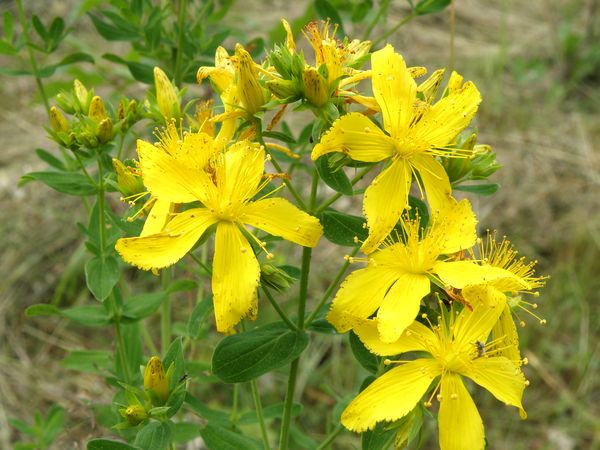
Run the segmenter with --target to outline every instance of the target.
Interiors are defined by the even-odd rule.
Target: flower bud
[[[95,121],[97,124],[104,120],[107,116],[104,104],[102,100],[99,96],[94,96],[90,104],[88,115],[88,117]]]
[[[139,424],[148,418],[148,414],[142,405],[131,405],[124,409],[120,411],[123,417],[125,417],[129,424],[134,426]]]
[[[79,105],[80,109],[84,114],[88,114],[89,104],[89,92],[85,87],[79,80],[75,79],[74,82],[74,90],[75,98]]]
[[[100,122],[97,129],[97,133],[98,139],[100,143],[105,143],[111,140],[113,136],[113,124],[111,118],[107,117]]]
[[[290,80],[274,79],[266,82],[267,87],[274,95],[280,99],[286,99],[291,98],[295,100],[299,94],[298,89],[295,82]]]
[[[65,113],[70,114],[74,114],[77,110],[74,105],[74,101],[73,96],[69,93],[64,92],[60,92],[55,96],[55,100],[58,105]]]
[[[112,162],[117,178],[117,185],[120,192],[126,197],[128,197],[143,192],[144,188],[141,177],[134,173],[130,167],[128,167],[119,160],[113,157]]]
[[[327,81],[318,71],[318,70],[312,67],[306,67],[303,73],[304,93],[305,96],[308,101],[315,106],[319,107],[325,104],[329,99],[329,91]]]
[[[179,106],[179,101],[176,89],[167,76],[159,67],[154,67],[154,77],[156,92],[156,97],[159,110],[167,122],[174,118],[175,119],[179,119],[180,115]]]
[[[257,72],[250,54],[245,50],[241,44],[236,44],[235,50],[236,62],[236,81],[241,101],[244,107],[250,115],[259,111],[265,102],[265,94],[257,79]]]
[[[292,277],[284,271],[270,264],[261,264],[261,274],[260,279],[261,283],[279,292],[283,292],[287,290],[291,285],[294,281],[294,278]]]
[[[169,384],[165,374],[162,362],[159,357],[153,356],[148,362],[144,372],[144,390],[150,393],[154,393],[160,404],[164,404],[169,395]]]
[[[65,132],[69,130],[69,124],[67,120],[61,112],[54,105],[50,109],[50,122],[52,127],[54,131],[59,132]]]

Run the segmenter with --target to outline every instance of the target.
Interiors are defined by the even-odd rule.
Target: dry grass
[[[600,85],[585,85],[566,96],[561,94],[565,81],[557,33],[569,5],[582,4],[576,20],[585,26],[587,3],[564,0],[560,2],[484,2],[461,0],[456,7],[455,68],[477,84],[485,97],[477,123],[481,141],[492,144],[504,169],[494,177],[503,187],[494,197],[475,199],[482,228],[493,227],[510,236],[524,254],[540,260],[540,271],[553,276],[540,299],[540,313],[549,320],[545,329],[530,321],[521,340],[531,364],[526,370],[531,383],[524,400],[530,419],[520,423],[515,412],[504,408],[485,394],[478,397],[492,449],[548,449],[569,450],[600,447],[599,330],[600,212],[599,94]],[[44,111],[31,102],[34,83],[22,77],[2,84],[0,178],[2,257],[0,261],[0,342],[0,448],[10,448],[11,432],[6,419],[12,416],[30,420],[34,409],[46,410],[54,402],[66,407],[72,427],[59,448],[70,448],[95,433],[87,399],[109,401],[112,394],[98,378],[66,371],[58,363],[69,349],[80,348],[82,341],[107,338],[53,319],[25,320],[23,310],[29,304],[48,301],[78,241],[72,214],[85,221],[76,201],[54,193],[38,184],[19,189],[15,187],[21,173],[44,167],[32,151],[38,147],[52,148],[39,125],[45,123]],[[390,39],[412,65],[446,66],[449,59],[449,26],[448,13],[415,20]],[[241,1],[228,17],[241,28],[252,29],[265,23],[274,26],[286,12],[288,1],[258,2],[257,14],[247,15]],[[310,369],[299,376],[307,398],[321,398],[320,380],[312,380],[309,375],[326,353],[320,346],[306,361]],[[344,363],[338,340],[329,347],[327,370],[335,374]],[[407,10],[393,5],[387,27]],[[524,61],[542,60],[541,69],[521,69]],[[339,437],[339,448],[351,448],[349,433]],[[70,293],[80,292],[81,277],[76,277]],[[316,425],[315,414],[305,424]],[[331,259],[324,248],[320,258]]]

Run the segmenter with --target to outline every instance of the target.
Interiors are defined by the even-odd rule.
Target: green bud
[[[155,395],[161,406],[169,398],[169,384],[165,374],[162,362],[157,356],[151,357],[146,366],[144,373],[144,390]]]
[[[76,79],[74,82],[74,92],[75,98],[79,105],[79,110],[85,114],[87,114],[89,109],[90,104],[89,101],[90,93],[80,81]]]
[[[273,80],[270,80],[266,82],[267,87],[274,95],[280,99],[286,99],[291,98],[295,99],[300,93],[297,84],[290,80],[277,79]]]
[[[50,122],[52,127],[54,131],[59,132],[65,132],[69,130],[69,124],[67,120],[61,112],[54,105],[50,109]]]
[[[145,409],[142,405],[131,405],[126,408],[123,408],[119,410],[122,416],[126,419],[128,423],[134,426],[139,424],[148,418],[148,415]]]
[[[97,123],[99,123],[107,117],[104,104],[102,100],[99,96],[93,96],[89,109],[88,116]]]
[[[236,44],[235,50],[236,66],[236,81],[239,93],[242,103],[247,111],[251,114],[257,113],[266,102],[265,93],[258,80],[255,64],[250,55],[241,44]]]
[[[117,178],[117,185],[120,192],[126,197],[128,197],[143,192],[144,188],[141,177],[134,173],[130,167],[128,167],[119,160],[113,157],[112,162]]]
[[[303,72],[304,94],[306,99],[315,106],[319,107],[325,104],[329,99],[329,91],[327,81],[318,71],[318,70],[312,67],[306,67]]]
[[[56,95],[55,100],[58,105],[65,113],[69,114],[73,114],[77,111],[74,105],[74,100],[71,94],[65,92],[61,92]]]
[[[113,138],[113,124],[111,118],[107,117],[100,122],[98,126],[97,132],[97,136],[100,143],[105,143],[109,141]]]
[[[156,91],[156,97],[159,110],[165,119],[167,123],[172,119],[179,119],[180,115],[180,107],[176,89],[167,76],[159,67],[154,67],[154,79]]]
[[[261,284],[266,285],[275,290],[279,292],[283,292],[287,290],[291,285],[294,281],[294,278],[289,275],[284,271],[272,265],[267,263],[261,265]]]

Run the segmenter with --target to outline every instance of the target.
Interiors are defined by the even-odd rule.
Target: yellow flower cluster
[[[482,98],[474,84],[453,71],[440,94],[444,71],[440,69],[419,85],[414,79],[425,74],[425,68],[410,68],[390,44],[370,54],[371,70],[360,70],[360,61],[368,57],[371,43],[336,39],[328,23],[310,23],[303,31],[315,53],[315,66],[308,65],[297,51],[289,23],[283,22],[288,34],[286,44],[275,48],[266,62],[258,65],[239,43],[232,55],[219,46],[213,66],[198,69],[198,83],[209,78],[224,108],[220,114],[200,114],[195,130],[184,131],[172,118],[180,119],[178,93],[160,69],[155,70],[158,107],[168,125],[155,143],[138,140],[139,172],[150,196],[146,223],[140,236],[120,239],[115,246],[125,261],[145,270],[158,270],[179,262],[211,229],[215,232],[212,285],[217,331],[230,334],[242,318],[256,317],[260,267],[256,254],[263,250],[268,260],[273,256],[255,233],[257,229],[309,248],[316,246],[323,232],[319,220],[283,198],[272,196],[277,189],[264,193],[274,175],[265,173],[265,161],[270,159],[261,136],[263,112],[281,107],[267,130],[281,120],[286,104],[300,101],[326,122],[333,107],[338,118],[331,121],[310,153],[313,161],[334,151],[360,163],[382,163],[383,168],[363,193],[363,210],[369,234],[361,246],[366,266],[351,273],[341,285],[326,317],[340,334],[352,330],[373,354],[388,357],[407,354],[406,360],[386,359],[387,369],[349,404],[342,416],[342,424],[358,433],[372,428],[379,422],[392,422],[410,415],[424,398],[439,399],[439,437],[442,450],[484,449],[485,441],[482,421],[461,377],[468,377],[504,403],[517,407],[525,418],[521,400],[527,382],[520,368],[523,363],[511,311],[526,307],[520,296],[544,285],[544,279],[534,277],[533,266],[520,259],[507,241],[498,242],[490,235],[484,244],[476,234],[476,217],[468,200],[455,200],[443,158],[471,158],[474,152],[457,144],[457,136],[471,124]],[[413,185],[429,205],[428,226],[419,215],[410,214],[409,193]],[[358,81],[371,80],[372,97],[356,89]],[[382,126],[371,118],[380,113]],[[221,124],[215,136],[213,124]],[[361,111],[347,110],[357,104]],[[135,186],[135,178],[126,185]]]

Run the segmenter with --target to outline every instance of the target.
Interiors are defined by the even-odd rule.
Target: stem
[[[117,352],[119,356],[124,373],[125,383],[129,384],[131,381],[131,375],[129,372],[129,367],[127,359],[124,351],[125,347],[125,343],[121,331],[120,317],[117,313],[115,316],[115,327],[117,339]],[[113,298],[114,301],[114,295]]]
[[[86,169],[82,159],[81,158],[77,153],[78,152],[72,151],[73,154],[77,160],[84,174],[90,181],[93,185],[98,186],[96,182]]]
[[[291,425],[291,413],[299,363],[299,356],[291,364],[285,400],[279,446],[279,450],[287,450],[288,446],[290,423]],[[310,268],[312,248],[304,247],[303,249],[300,288],[298,308],[297,327],[300,331],[304,329],[304,320],[305,310],[308,288],[308,279]]]
[[[316,317],[323,306],[327,301],[338,284],[350,264],[349,258],[343,265],[332,282],[331,283],[316,307],[309,316],[306,321],[306,328],[310,325]],[[352,257],[358,252],[359,248],[360,247],[356,247],[349,256]]]
[[[256,411],[261,432],[263,442],[263,446],[265,450],[270,450],[268,435],[264,418],[262,406],[257,384],[256,379],[254,379],[250,382]]]
[[[181,87],[182,74],[181,73],[181,65],[183,52],[183,48],[184,34],[186,14],[187,4],[187,0],[179,0],[178,9],[179,7],[178,16],[178,36],[174,74],[174,81],[177,87]]]
[[[374,48],[380,43],[385,40],[391,35],[396,32],[396,31],[415,17],[416,16],[412,13],[411,13],[400,21],[400,22],[393,27],[375,40],[374,41],[372,47]]]
[[[316,208],[312,213],[317,214],[324,210],[340,198],[343,194],[338,192],[335,194]],[[368,174],[372,170],[375,165],[372,165],[364,168],[356,174],[351,180],[352,187],[353,186]]]
[[[121,160],[123,147],[124,143],[125,135],[126,134],[122,132],[120,135],[120,137],[117,154],[117,159]]]
[[[294,325],[281,308],[268,289],[264,286],[261,287],[266,296],[269,301],[278,314],[290,329],[295,331],[299,329]]]
[[[449,72],[451,73],[453,69],[455,60],[455,42],[454,44],[455,36],[455,5],[454,0],[451,0],[450,5],[450,43]]]
[[[382,16],[386,13],[389,6],[390,0],[383,0],[379,9],[376,15],[370,23],[368,27],[363,34],[362,39],[363,41],[368,40],[375,26],[379,21]]]
[[[344,427],[340,425],[339,426],[335,428],[319,446],[316,450],[323,450],[327,448],[337,437],[344,429]]]
[[[18,0],[16,1],[19,19],[23,32],[26,47],[28,51],[31,68],[35,78],[38,89],[42,97],[48,116],[50,116],[50,108],[48,98],[45,92],[45,90],[40,77],[38,68],[35,59],[29,38],[27,23],[23,9],[22,0]]]
[[[154,343],[150,334],[147,327],[145,326],[141,326],[140,329],[141,329],[142,337],[148,348],[148,349],[152,355],[159,355],[158,349]]]
[[[233,400],[232,409],[230,417],[230,421],[231,421],[235,428],[237,421],[238,411],[239,389],[239,384],[235,383],[233,387]]]
[[[164,357],[171,342],[171,308],[170,297],[167,293],[166,296],[162,303],[160,308],[161,322],[161,348]],[[161,274],[161,283],[163,291],[166,291],[171,281],[171,268],[165,268]]]
[[[211,268],[204,263],[200,258],[191,252],[187,254],[199,265],[199,267],[205,271],[207,275],[212,276],[212,272]]]

